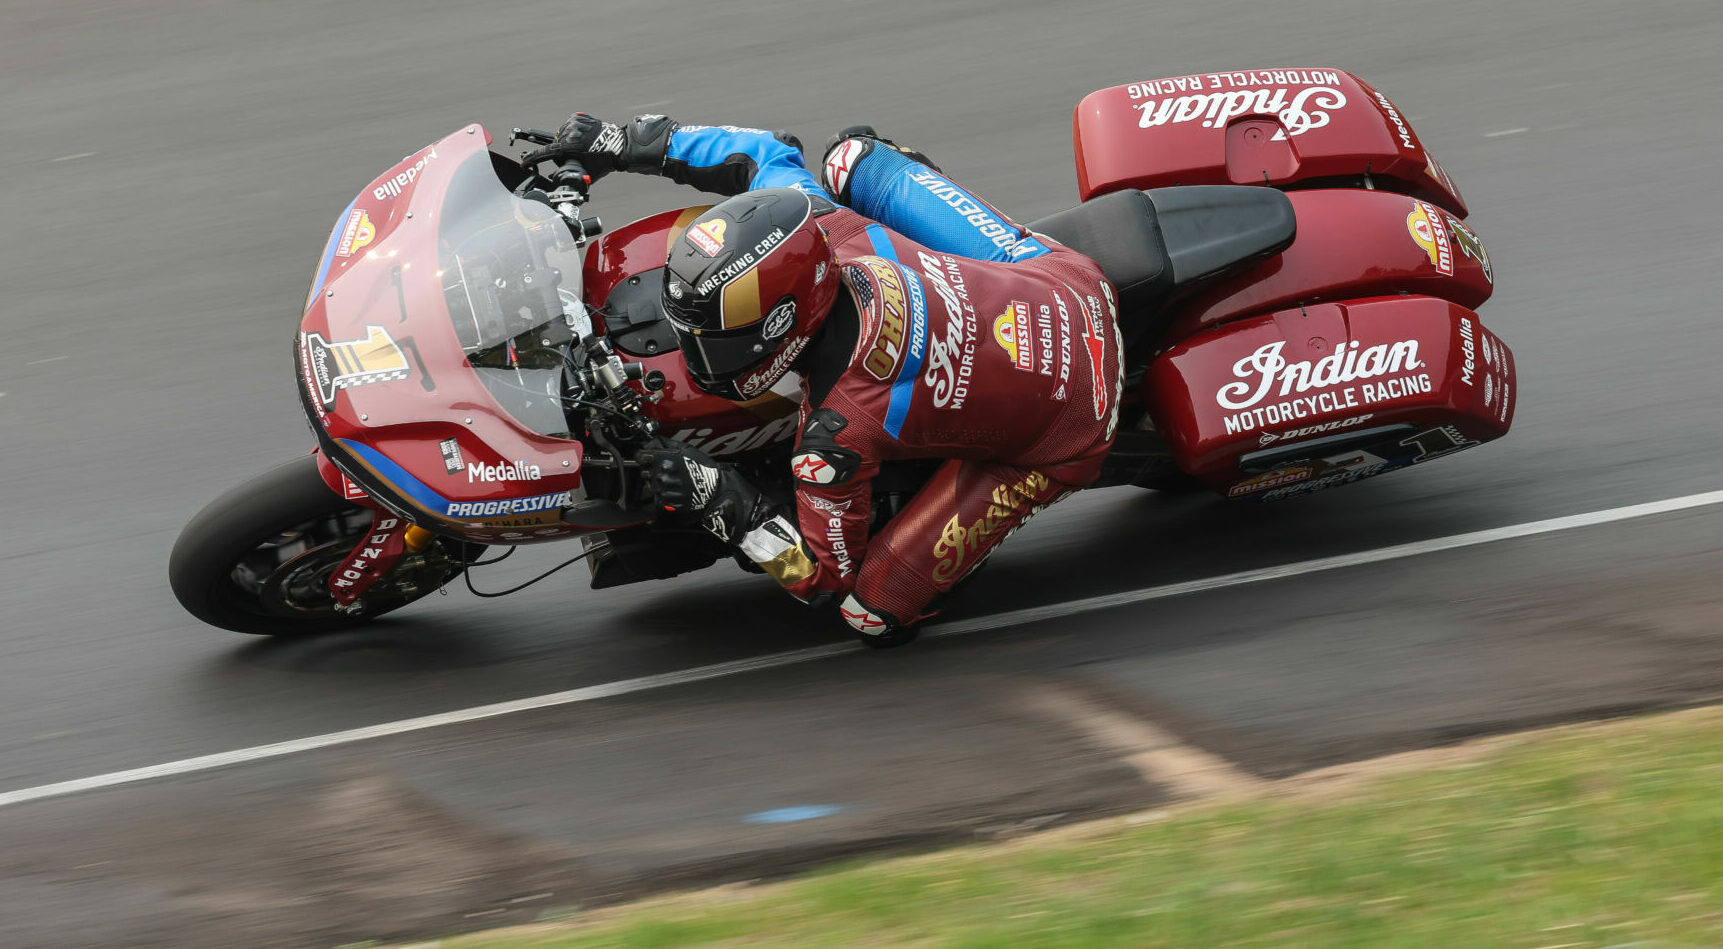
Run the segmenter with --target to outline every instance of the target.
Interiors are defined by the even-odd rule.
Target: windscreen
[[[580,257],[566,222],[544,202],[518,198],[500,184],[485,153],[468,159],[455,174],[443,204],[439,232],[439,273],[448,314],[467,360],[490,393],[520,424],[542,435],[569,437],[568,424],[560,402],[564,372],[575,333],[591,331],[579,297]]]

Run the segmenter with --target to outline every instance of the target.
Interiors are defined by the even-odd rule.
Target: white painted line
[[[1696,495],[1462,534],[1178,583],[956,621],[928,629],[930,635],[957,635],[981,630],[1023,624],[1153,600],[1393,560],[1514,539],[1723,504],[1723,490]]]
[[[221,768],[375,739],[524,712],[596,700],[797,664],[865,650],[860,644],[843,642],[578,688],[572,690],[224,752],[1,793],[0,807]],[[1092,612],[1130,604],[1380,562],[1723,504],[1723,490],[1468,533],[1272,567],[931,625],[924,631],[926,636],[952,636]]]
[[[1526,127],[1520,127],[1516,128],[1508,129],[1488,133],[1484,133],[1483,137],[1488,138],[1493,138],[1500,137],[1522,133],[1529,131],[1530,129]]]
[[[4,806],[162,778],[218,769],[239,764],[281,757],[319,749],[534,710],[589,701],[789,665],[866,649],[858,643],[840,643],[716,664],[673,672],[583,687],[567,691],[448,712],[202,756],[8,792],[0,793],[0,806]]]

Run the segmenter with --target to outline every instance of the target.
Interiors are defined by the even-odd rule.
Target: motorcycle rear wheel
[[[337,496],[321,479],[315,457],[308,455],[262,474],[212,501],[183,528],[169,557],[169,583],[182,607],[209,625],[241,633],[285,637],[311,635],[359,626],[428,594],[459,575],[466,565],[440,540],[405,560],[364,595],[362,614],[337,612],[326,580],[370,528],[373,512]]]

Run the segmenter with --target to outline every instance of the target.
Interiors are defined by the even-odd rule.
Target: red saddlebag
[[[1147,404],[1179,467],[1230,497],[1270,501],[1336,486],[1447,455],[1502,436],[1511,426],[1516,386],[1511,351],[1466,307],[1429,296],[1392,296],[1290,309],[1220,325],[1176,344],[1150,365],[1143,383]]]

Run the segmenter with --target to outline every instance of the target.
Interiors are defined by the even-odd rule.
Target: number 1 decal
[[[1480,444],[1480,442],[1466,438],[1453,426],[1439,426],[1402,440],[1398,444],[1407,447],[1418,447],[1419,453],[1410,460],[1413,465],[1447,455]]]

